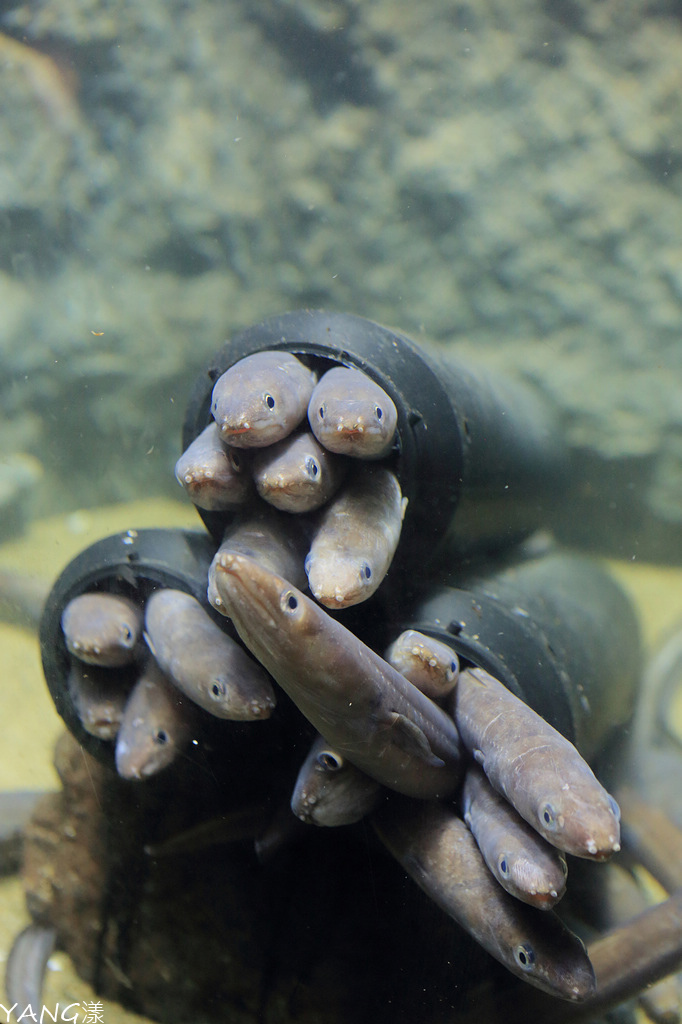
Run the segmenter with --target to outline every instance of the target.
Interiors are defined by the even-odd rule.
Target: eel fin
[[[384,726],[391,729],[394,741],[403,750],[407,753],[422,760],[426,765],[434,767],[443,767],[445,763],[442,759],[435,755],[423,730],[407,717],[397,712],[389,712]]]
[[[156,651],[152,640],[147,631],[143,631],[143,636],[147,646],[153,657],[158,661]]]

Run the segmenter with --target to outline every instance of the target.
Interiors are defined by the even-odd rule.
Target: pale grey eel
[[[461,673],[454,694],[454,714],[463,742],[483,769],[493,787],[503,794],[525,820],[554,846],[576,856],[604,861],[620,848],[619,808],[617,804],[595,777],[590,768],[571,743],[501,683],[482,669],[474,668]]]
[[[215,566],[215,583],[223,605],[244,642],[322,735],[343,755],[382,784],[407,794],[426,798],[447,795],[456,787],[460,774],[459,737],[451,718],[347,629],[280,576],[275,575],[245,556],[224,552]]]
[[[39,1020],[41,1015],[43,981],[48,961],[55,947],[56,933],[55,928],[31,923],[19,933],[14,940],[7,961],[5,973],[5,987],[10,1004],[8,1010],[16,1011],[15,1020],[23,1016],[28,1006],[34,1012],[32,1018],[29,1012],[23,1019]]]
[[[224,441],[236,447],[262,447],[275,443],[292,432],[305,417],[309,400],[316,382],[316,375],[294,356],[284,351],[262,351],[246,357],[235,364],[219,377],[212,391],[212,412]]]
[[[469,830],[451,809],[436,803],[422,803],[393,800],[372,815],[372,821],[380,838],[413,879],[442,909],[463,927],[494,957],[516,975],[538,988],[564,999],[577,1001],[587,998],[595,989],[595,976],[582,942],[566,928],[552,911],[540,913],[511,896],[501,888],[488,869]]]
[[[314,433],[322,445],[332,452],[364,459],[382,458],[389,453],[393,445],[397,423],[397,409],[388,394],[366,374],[356,368],[336,367],[324,373],[312,394],[308,409],[308,419]]]

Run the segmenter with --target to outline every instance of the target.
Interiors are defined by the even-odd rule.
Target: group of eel
[[[398,548],[407,503],[394,467],[397,413],[390,395],[356,367],[337,366],[319,375],[293,353],[264,350],[240,359],[216,380],[211,397],[211,420],[176,461],[176,477],[198,509],[225,514],[226,526],[206,579],[207,603],[230,623],[231,636],[193,595],[169,588],[155,589],[144,602],[100,590],[80,593],[64,607],[60,623],[69,657],[68,692],[85,731],[113,743],[118,775],[139,783],[169,766],[195,741],[203,713],[228,721],[257,722],[274,714],[279,686],[317,731],[291,793],[291,809],[302,822],[336,828],[366,819],[382,843],[431,899],[511,972],[554,998],[588,1005],[598,991],[595,969],[585,946],[554,910],[567,887],[567,855],[601,863],[621,849],[620,809],[573,744],[485,669],[460,660],[452,647],[412,628],[393,638],[381,655],[362,641],[335,613],[370,599],[382,585]]]

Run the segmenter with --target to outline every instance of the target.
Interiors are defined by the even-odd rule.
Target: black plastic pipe
[[[590,763],[620,731],[621,738],[633,713],[642,664],[638,623],[634,610],[620,587],[598,562],[573,554],[553,551],[548,554],[518,558],[503,565],[459,575],[433,587],[396,626],[392,635],[410,627],[449,643],[464,664],[486,669],[575,744]]]
[[[113,763],[114,743],[92,736],[83,727],[69,694],[68,681],[70,659],[61,626],[61,617],[67,603],[84,592],[103,591],[126,596],[143,606],[151,591],[160,587],[179,589],[194,596],[221,627],[226,629],[226,620],[207,603],[207,574],[216,546],[204,531],[186,531],[171,529],[146,529],[141,531],[130,530],[103,539],[88,547],[69,563],[57,580],[47,600],[40,624],[40,646],[44,673],[55,707],[69,729],[85,749],[101,759]]]
[[[408,504],[396,564],[412,572],[420,572],[446,555],[458,557],[474,550],[496,551],[511,545],[545,523],[567,487],[567,451],[553,412],[533,389],[469,364],[453,354],[438,358],[398,332],[355,315],[306,310],[272,317],[233,336],[213,358],[195,383],[187,407],[183,435],[183,451],[211,420],[211,392],[216,379],[241,358],[262,350],[283,350],[301,356],[321,373],[335,364],[360,368],[390,395],[398,410],[397,444],[393,462]],[[219,543],[230,515],[198,510],[205,524]]]

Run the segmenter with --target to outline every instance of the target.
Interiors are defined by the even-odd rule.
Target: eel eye
[[[509,870],[508,861],[504,855],[499,859],[498,865],[500,873],[504,878],[508,878],[510,873]]]
[[[556,826],[556,818],[554,810],[551,804],[547,803],[542,807],[540,815],[543,823],[548,829],[554,829]]]
[[[344,762],[342,757],[332,751],[321,751],[317,756],[317,764],[327,772],[335,772],[340,770],[343,766]]]
[[[215,680],[212,684],[210,690],[210,696],[215,699],[218,700],[222,698],[226,695],[226,687],[224,682],[220,680]]]
[[[128,626],[124,626],[122,629],[122,637],[123,641],[127,644],[131,644],[133,640],[133,634],[132,629]]]
[[[280,603],[283,610],[291,612],[295,611],[298,607],[299,603],[297,598],[292,591],[287,591],[282,595]]]
[[[325,404],[323,404],[319,407],[318,412],[318,413],[320,420],[324,419],[326,410]]]
[[[161,746],[165,745],[168,741],[168,734],[163,730],[158,730],[154,735],[153,739],[156,744]]]
[[[375,406],[374,412],[377,419],[380,420],[383,418],[383,411],[381,407],[379,406]]]
[[[620,809],[618,804],[614,798],[609,794],[608,796],[608,800],[610,808],[616,819],[616,820],[620,821],[621,815]]]
[[[242,471],[244,467],[244,463],[242,457],[235,449],[231,449],[228,453],[228,460],[233,470],[238,473]]]
[[[371,567],[366,562],[361,569],[361,573],[362,577],[366,580],[370,580],[372,576],[372,572]]]
[[[514,952],[514,956],[517,963],[523,970],[527,971],[531,970],[535,962],[535,955],[532,947],[525,943],[522,943],[517,946]]]
[[[265,405],[271,410],[274,409],[276,404],[275,399],[271,394],[265,393],[263,397]]]
[[[319,466],[316,460],[312,456],[308,456],[305,461],[305,468],[307,472],[312,478],[316,478],[319,474]]]

